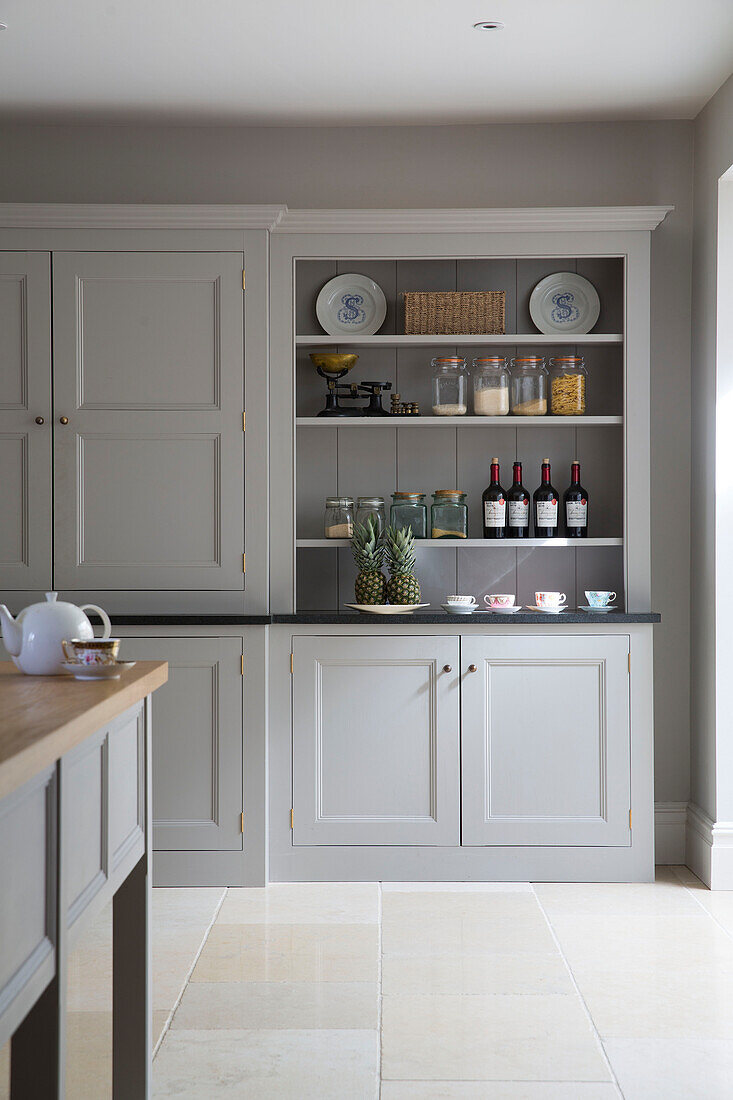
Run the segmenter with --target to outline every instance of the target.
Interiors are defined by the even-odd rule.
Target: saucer
[[[535,605],[528,605],[528,610],[546,614],[559,614],[566,610],[567,610],[567,605],[558,606],[553,608],[549,607],[539,607]]]
[[[587,605],[579,605],[579,609],[591,613],[607,613],[619,610],[615,605],[607,605],[598,607]]]
[[[122,672],[132,668],[137,662],[130,662],[118,661],[113,664],[105,665],[85,665],[81,662],[75,661],[64,661],[60,665],[66,672],[70,673],[78,680],[94,681],[112,679],[118,679]]]
[[[510,605],[512,606],[494,607],[488,607],[484,609],[481,609],[481,613],[488,613],[511,614],[515,613],[522,609],[522,605]]]
[[[373,605],[345,604],[345,606],[365,614],[370,614],[387,616],[392,615],[405,615],[413,613],[415,610],[430,606],[429,602],[424,604],[404,605],[387,605],[389,604]]]
[[[457,604],[448,604],[446,603],[441,605],[447,614],[472,615],[477,609],[477,605]]]

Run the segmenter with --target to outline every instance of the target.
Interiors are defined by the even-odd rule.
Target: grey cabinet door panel
[[[106,883],[109,875],[108,829],[109,785],[108,750],[108,737],[106,732],[83,742],[63,758],[61,770],[65,856],[66,896],[69,925],[73,924],[93,898]]]
[[[55,585],[67,589],[194,589],[242,590],[244,586],[243,561],[244,539],[243,332],[242,253],[55,253],[53,261],[54,311]]]
[[[294,639],[293,730],[294,844],[458,845],[459,841],[459,734],[458,639],[433,637],[298,637]]]
[[[462,839],[463,845],[629,845],[630,771],[629,690],[628,664],[629,642],[627,636],[541,637],[498,637],[464,636],[461,641],[463,729]]]
[[[169,662],[169,681],[152,696],[152,766],[153,848],[160,850],[179,851],[198,850],[242,850],[241,815],[243,808],[241,638],[124,638],[120,648],[125,659],[161,659]]]
[[[0,589],[42,589],[51,587],[51,366],[50,261],[48,253],[1,252],[0,257],[0,472]],[[43,417],[44,424],[35,424],[35,417]]]

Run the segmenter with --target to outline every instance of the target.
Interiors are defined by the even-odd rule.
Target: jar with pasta
[[[584,415],[586,411],[586,384],[587,374],[583,357],[575,356],[564,356],[550,359],[550,413],[556,416],[573,416]]]
[[[547,414],[547,371],[544,358],[536,355],[511,359],[510,411],[512,415],[523,416],[539,416]]]

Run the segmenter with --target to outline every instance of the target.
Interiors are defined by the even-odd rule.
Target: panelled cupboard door
[[[537,637],[464,636],[461,641],[463,690],[462,797],[462,841],[464,845],[503,845],[626,846],[630,845],[629,813],[630,807],[629,640],[627,636]]]
[[[0,590],[51,588],[51,375],[50,258],[48,253],[18,252],[0,252]]]
[[[124,638],[121,643],[122,658],[136,660],[165,659],[169,664],[169,680],[152,697],[152,776],[153,848],[162,851],[242,851],[241,814],[243,810],[243,786],[241,638]]]
[[[244,586],[243,299],[241,253],[53,253],[54,318],[55,586],[65,589],[192,589],[242,590]]]
[[[294,809],[293,844],[298,845],[457,845],[459,841],[459,708],[458,639],[451,637],[309,637],[294,638],[293,661],[293,771]]]

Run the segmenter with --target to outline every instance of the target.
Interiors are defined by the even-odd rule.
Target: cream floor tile
[[[681,882],[685,885],[695,888],[708,889],[696,875],[687,867],[683,865],[672,865],[664,869],[676,877]]]
[[[611,971],[637,967],[641,970],[662,967],[666,969],[683,969],[690,966],[710,966],[733,970],[733,941],[703,912],[689,916],[641,916],[630,918],[622,916],[553,916],[550,921],[571,968],[582,965],[591,965]]]
[[[727,891],[711,891],[702,885],[690,886],[688,895],[695,905],[700,906],[716,920],[729,935],[733,936],[733,892]]]
[[[381,1100],[618,1100],[619,1094],[613,1083],[533,1082],[458,1082],[444,1081],[440,1082],[384,1082],[381,1091]]]
[[[0,1100],[9,1100],[10,1094],[10,1042],[8,1041],[0,1050]]]
[[[385,955],[382,962],[382,988],[384,994],[546,994],[552,993],[572,994],[574,990],[560,954],[492,954],[474,955],[457,954]]]
[[[424,892],[420,891],[385,893],[382,900],[383,920],[416,919],[422,921],[449,918],[492,920],[503,918],[531,918],[542,920],[541,912],[533,892],[444,891]]]
[[[224,924],[237,923],[375,923],[378,919],[379,889],[377,884],[306,883],[300,884],[275,884],[262,888],[229,888],[219,914],[219,921]]]
[[[199,983],[189,984],[173,1019],[172,1028],[195,1030],[236,1028],[241,1029],[369,1029],[377,1027],[378,986],[372,983],[251,982],[243,983]]]
[[[70,1012],[67,1019],[66,1096],[75,1100],[103,1100],[112,1096],[112,1012]]]
[[[217,922],[212,929],[194,970],[192,981],[224,982],[251,981],[327,981],[376,982],[378,978],[378,928],[377,924],[309,925],[268,925],[246,924],[228,925]]]
[[[304,1031],[269,1030],[249,1031],[172,1031],[166,1036],[154,1065],[153,1094],[154,1098],[174,1097],[178,1100],[339,1100],[374,1100],[378,1094],[377,1075],[377,1032],[372,1030]]]
[[[432,917],[421,914],[408,915],[384,913],[382,925],[382,944],[384,953],[410,954],[421,955],[434,953],[465,954],[506,953],[554,953],[557,947],[538,907],[534,912],[514,917]]]
[[[412,892],[425,893],[532,893],[532,885],[527,882],[473,882],[469,883],[455,882],[386,882],[381,884],[383,894]]]
[[[153,1010],[153,1036],[152,1040],[154,1048],[158,1042],[163,1032],[163,1030],[170,1014],[169,1010],[163,1009]]]
[[[169,929],[179,924],[206,928],[226,892],[225,888],[173,888],[155,887],[152,892],[152,918],[154,927],[160,921]]]
[[[550,918],[556,915],[617,915],[627,917],[663,915],[696,915],[699,911],[694,899],[681,883],[676,879],[669,881],[661,878],[654,884],[536,884],[535,889],[537,897]]]
[[[152,956],[152,1000],[154,1009],[172,1009],[182,990],[200,945],[200,938],[193,944],[179,946],[175,943],[165,948],[153,945]]]
[[[601,1053],[578,999],[570,996],[430,996],[388,996],[383,998],[382,1019],[382,1073],[384,1080],[394,1080],[599,1081],[611,1079]]]
[[[625,1100],[729,1100],[733,1093],[733,1042],[712,1040],[648,1039],[613,1039],[604,1044]]]
[[[696,1037],[733,1040],[733,975],[730,970],[697,966],[680,969],[661,965],[656,967],[629,967],[623,970],[610,970],[583,966],[573,970],[579,988],[602,1039],[609,1037],[641,1038],[652,1037]]]

